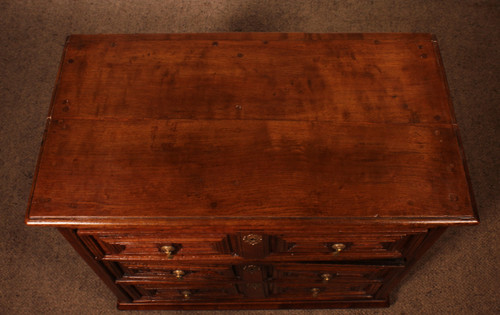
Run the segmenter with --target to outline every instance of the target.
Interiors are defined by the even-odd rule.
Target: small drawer
[[[236,288],[234,284],[218,284],[206,285],[206,287],[186,286],[171,286],[157,283],[155,284],[137,284],[133,287],[141,294],[140,298],[135,300],[135,302],[140,302],[179,301],[184,301],[188,303],[191,301],[212,301],[220,299],[228,300],[237,299],[243,297]]]
[[[323,260],[359,260],[382,259],[392,259],[403,258],[405,255],[405,248],[410,248],[415,244],[420,243],[426,234],[377,234],[333,233],[326,236],[322,235],[286,235],[282,237],[282,243],[287,245],[276,249],[270,256],[277,256],[287,260]]]
[[[79,230],[78,233],[82,240],[98,259],[114,261],[168,261],[191,260],[207,260],[230,259],[233,257],[231,252],[227,250],[226,239],[226,235],[206,234],[201,236],[197,235],[187,235],[179,233],[174,234],[162,232],[125,232],[115,233],[86,230]]]
[[[158,262],[140,262],[120,262],[119,264],[124,273],[117,283],[123,283],[145,281],[156,280],[175,283],[192,282],[234,281],[237,281],[233,266],[229,265],[187,265]]]
[[[339,281],[344,282],[365,282],[369,281],[376,282],[382,282],[396,274],[404,269],[403,265],[380,266],[376,265],[371,266],[361,265],[343,265],[321,264],[292,264],[278,264],[274,265],[272,279],[285,282],[294,282],[329,285],[330,284],[337,284]]]
[[[318,285],[313,286],[309,284],[298,285],[277,283],[271,283],[271,297],[277,299],[290,299],[309,300],[313,299],[322,300],[335,300],[358,299],[371,299],[381,286],[381,283],[373,283],[369,282],[363,283],[338,283],[334,286]]]

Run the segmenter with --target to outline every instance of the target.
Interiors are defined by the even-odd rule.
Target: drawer
[[[187,264],[154,262],[146,262],[138,261],[136,262],[125,262],[109,263],[117,267],[115,269],[122,270],[122,273],[117,275],[116,283],[123,284],[148,283],[152,281],[162,283],[171,283],[175,284],[184,283],[199,283],[228,282],[259,282],[268,280],[272,280],[273,266],[260,264],[230,265]]]
[[[319,300],[335,300],[358,299],[372,299],[381,286],[381,283],[352,283],[346,282],[344,283],[338,283],[334,286],[318,285],[314,286],[308,285],[296,285],[276,283],[271,284],[271,296],[276,299],[289,299],[308,300],[312,299]]]
[[[202,282],[225,281],[236,281],[237,279],[233,266],[229,265],[212,265],[172,264],[157,262],[120,262],[119,264],[123,272],[123,276],[116,282],[121,283],[156,280],[175,282]]]
[[[232,259],[232,252],[228,251],[224,245],[225,235],[212,234],[194,235],[188,235],[181,233],[141,232],[129,233],[125,232],[113,233],[97,231],[79,230],[78,233],[81,239],[96,256],[98,259],[116,261],[125,261],[129,260],[138,261],[204,260]]]
[[[191,235],[187,233],[168,233],[164,231],[142,232],[138,231],[114,233],[100,231],[80,230],[79,235],[82,240],[98,259],[114,261],[193,261],[237,263],[243,259],[269,261],[320,261],[390,259],[404,258],[408,251],[417,246],[424,239],[425,233],[412,234],[396,233],[333,233],[326,235],[303,234],[297,235],[245,233],[223,234],[201,234]]]
[[[174,284],[227,282],[260,282],[268,280],[272,280],[273,266],[269,265],[255,264],[250,263],[243,265],[224,265],[188,264],[153,262],[139,262],[125,262],[111,263],[119,265],[118,269],[123,270],[122,274],[118,276],[116,283],[121,284],[126,284],[147,283],[153,281],[157,283],[170,283]]]
[[[239,300],[244,299],[265,300],[269,299],[276,300],[335,300],[358,299],[371,299],[382,285],[381,283],[365,282],[354,283],[346,282],[339,282],[334,286],[322,285],[279,283],[275,282],[247,283],[233,284],[235,283],[218,283],[202,286],[194,284],[174,285],[168,284],[151,282],[153,283],[138,283],[128,286],[138,292],[140,297],[136,298],[134,302],[182,301],[208,301],[213,302],[217,300]]]
[[[202,300],[207,301],[213,301],[218,299],[225,300],[232,300],[241,298],[244,296],[239,293],[234,284],[227,283],[229,284],[215,284],[204,287],[184,285],[185,286],[175,286],[160,284],[137,284],[133,286],[142,296],[134,302],[144,302],[151,301],[149,302],[170,301],[185,301],[185,302]]]
[[[119,269],[123,270],[123,274],[118,277],[117,283],[122,284],[147,283],[153,281],[159,283],[186,284],[191,283],[238,282],[257,282],[272,281],[286,283],[293,283],[333,285],[339,282],[383,282],[404,269],[404,265],[370,265],[310,263],[277,263],[272,265],[256,263],[233,265],[224,265],[188,264],[153,262],[137,262],[118,262]]]
[[[359,260],[382,259],[391,259],[402,258],[406,255],[406,250],[421,242],[426,234],[399,234],[395,233],[387,234],[367,234],[333,233],[326,236],[318,235],[288,235],[283,237],[283,241],[288,245],[270,254],[288,260]]]
[[[384,265],[380,266],[376,265],[357,265],[351,264],[347,265],[325,264],[277,264],[273,266],[272,279],[280,282],[297,283],[324,284],[322,285],[335,284],[339,282],[382,282],[392,277],[404,269],[404,265]]]

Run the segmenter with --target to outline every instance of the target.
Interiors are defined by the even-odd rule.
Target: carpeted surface
[[[47,112],[65,38],[70,33],[157,33],[180,32],[259,31],[334,32],[432,32],[438,37],[467,157],[482,224],[476,227],[450,228],[414,269],[395,293],[393,306],[387,309],[368,310],[266,311],[242,311],[238,314],[500,314],[500,215],[497,211],[500,197],[499,163],[500,155],[498,136],[500,116],[498,90],[499,76],[500,4],[499,0],[483,1],[422,1],[245,1],[241,0],[225,1],[115,1],[105,0],[67,1],[0,0],[0,202],[1,206],[0,235],[0,314],[117,314],[114,297],[92,271],[54,229],[23,226],[24,215]],[[231,312],[183,312],[183,314],[236,314]],[[150,314],[177,314],[182,312],[150,312]]]

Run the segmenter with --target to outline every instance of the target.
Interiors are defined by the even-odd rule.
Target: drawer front
[[[155,261],[188,260],[211,260],[230,259],[234,256],[225,243],[226,236],[217,234],[191,235],[163,233],[142,233],[138,232],[134,233],[114,233],[95,231],[91,231],[79,230],[80,237],[99,259],[115,261],[125,261],[129,260],[138,261]]]
[[[425,234],[379,233],[364,234],[342,233],[334,233],[327,235],[272,235],[253,233],[239,233],[227,235],[221,234],[210,234],[196,235],[155,232],[114,233],[94,231],[79,231],[80,237],[99,259],[115,261],[192,261],[224,261],[228,263],[249,259],[273,261],[321,261],[386,259],[404,258],[406,250],[413,248],[421,242]]]
[[[277,299],[291,299],[308,300],[312,299],[321,300],[334,300],[357,299],[372,299],[381,286],[381,283],[351,283],[347,282],[345,283],[338,283],[334,286],[322,286],[318,285],[314,286],[308,285],[299,285],[293,286],[289,284],[284,284],[276,283],[272,285],[271,296]]]
[[[226,300],[230,300],[239,299],[243,297],[238,291],[234,284],[214,285],[205,287],[187,286],[189,285],[181,286],[176,286],[156,284],[138,284],[133,287],[142,295],[139,299],[135,300],[137,302],[144,302],[151,301],[149,302],[170,301],[182,301],[186,302],[203,300],[203,301]]]
[[[279,250],[273,253],[273,255],[288,259],[325,260],[350,260],[389,259],[402,258],[404,255],[404,251],[412,242],[419,241],[420,235],[394,234],[331,234],[327,236],[310,236],[306,235],[298,236],[288,236],[282,237],[287,244],[293,244],[286,250]]]
[[[226,281],[233,282],[237,280],[234,268],[230,265],[207,265],[179,264],[177,263],[171,264],[160,262],[120,262],[119,265],[123,271],[123,277],[117,281],[122,283],[131,282],[157,280],[175,282],[203,282]]]
[[[358,265],[312,264],[292,264],[277,264],[273,266],[273,270],[272,279],[282,282],[291,283],[306,283],[313,284],[334,285],[340,282],[382,282],[398,273],[404,269],[404,265],[380,266],[375,265],[371,266]]]
[[[255,263],[235,265],[217,265],[168,263],[156,262],[118,262],[118,268],[124,272],[118,278],[117,283],[135,283],[152,281],[170,283],[192,283],[237,282],[256,282],[271,281],[329,285],[340,281],[363,282],[371,281],[376,282],[382,282],[404,269],[404,265],[372,265],[338,264],[278,263],[272,265]]]
[[[139,292],[140,297],[136,298],[135,302],[183,301],[187,303],[191,301],[200,301],[213,302],[218,300],[222,301],[239,300],[297,300],[335,300],[358,299],[372,299],[381,286],[381,283],[363,282],[358,283],[340,282],[334,286],[322,285],[298,284],[290,284],[270,282],[260,282],[262,283],[216,284],[204,286],[186,284],[182,285],[175,285],[160,283],[137,283],[127,286]]]

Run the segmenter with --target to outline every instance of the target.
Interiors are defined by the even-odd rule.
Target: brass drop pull
[[[312,288],[311,291],[313,297],[317,297],[321,290],[318,288]]]
[[[175,252],[175,247],[171,245],[163,245],[165,246],[161,246],[160,249],[161,252],[167,255],[167,259],[171,259],[173,258],[174,250]]]
[[[338,254],[346,248],[346,245],[342,243],[338,243],[331,245],[332,250],[333,248],[333,255],[337,255]]]
[[[182,295],[185,300],[191,299],[190,298],[192,293],[190,292],[192,291],[186,290],[185,290],[181,292]]]
[[[182,270],[175,270],[171,273],[176,276],[177,279],[182,279],[185,274],[186,273]]]
[[[324,273],[322,274],[321,275],[321,280],[322,278],[323,282],[327,282],[331,280],[333,276],[331,276],[333,275],[328,273]]]

